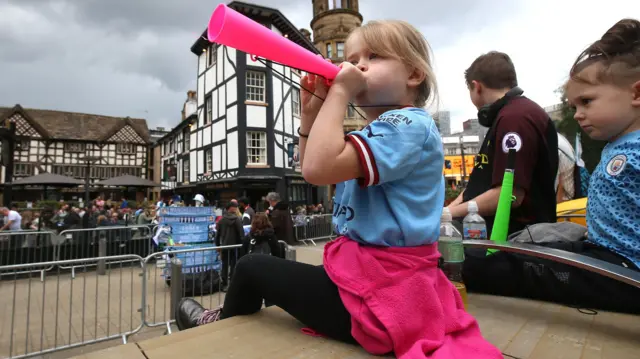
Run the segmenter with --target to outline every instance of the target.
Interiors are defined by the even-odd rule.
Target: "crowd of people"
[[[60,201],[58,209],[47,208],[35,209],[20,209],[16,207],[0,209],[0,214],[4,215],[4,224],[0,230],[52,230],[61,231],[70,229],[93,228],[104,226],[137,225],[153,224],[156,219],[156,213],[154,208],[150,208],[143,205],[135,210],[129,207],[125,197],[121,202],[106,201],[99,195],[88,207],[79,207]]]

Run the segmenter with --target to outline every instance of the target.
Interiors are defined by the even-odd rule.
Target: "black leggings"
[[[242,257],[237,264],[224,303],[221,319],[242,315],[253,314],[261,309],[263,300],[281,308],[301,322],[319,333],[338,340],[350,343],[357,343],[351,334],[351,317],[343,304],[338,292],[337,286],[330,280],[323,267],[287,260],[273,256],[258,254],[252,254]]]
[[[473,249],[465,249],[465,260],[463,270],[463,278],[467,291],[548,301],[585,308],[640,314],[640,289],[601,275],[571,266],[549,260],[537,258],[522,254],[511,253],[503,251],[487,256],[486,249]],[[565,243],[545,243],[539,245],[583,255],[633,269],[638,269],[628,260],[604,248],[585,241]]]

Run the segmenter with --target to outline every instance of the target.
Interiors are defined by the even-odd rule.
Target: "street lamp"
[[[85,206],[89,206],[90,200],[90,172],[91,164],[96,161],[100,160],[103,157],[95,156],[85,156],[85,157],[78,159],[86,162],[85,179]]]

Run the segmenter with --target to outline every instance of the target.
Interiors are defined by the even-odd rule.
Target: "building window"
[[[13,175],[16,176],[29,176],[33,175],[34,171],[33,165],[28,163],[15,163],[14,166],[14,171]]]
[[[92,166],[90,170],[90,176],[91,178],[100,179],[104,179],[109,177],[109,175],[111,168],[109,167],[104,167]],[[54,168],[54,174],[55,172],[55,166]]]
[[[212,107],[212,99],[211,95],[208,95],[205,99],[205,114],[204,125],[206,125],[212,122],[213,118]]]
[[[173,138],[172,138],[169,143],[169,152],[170,154],[174,153],[175,149],[175,143]]]
[[[205,173],[210,173],[212,170],[212,150],[211,148],[205,151]]]
[[[165,141],[163,144],[163,151],[162,155],[167,155],[169,152],[168,145],[168,141]]]
[[[188,127],[183,130],[183,137],[184,145],[183,152],[189,152],[190,150],[190,128]]]
[[[257,71],[246,71],[246,101],[258,102],[265,103],[265,73]]]
[[[120,143],[122,144],[117,144],[116,149],[117,153],[120,154],[135,154],[135,146],[132,144],[126,144]]]
[[[344,42],[337,42],[336,45],[336,54],[338,58],[343,58],[344,56]]]
[[[189,169],[190,164],[188,159],[184,159],[186,160],[183,160],[183,175],[182,182],[184,183],[188,183],[189,181],[189,173],[190,167]]]
[[[15,150],[20,151],[28,151],[30,148],[30,141],[28,140],[17,140],[15,144]]]
[[[333,57],[332,50],[332,45],[331,43],[327,43],[326,46],[327,58],[331,58]]]
[[[170,162],[172,161],[163,161],[163,173],[162,177],[163,181],[172,181],[172,178],[175,178],[176,174],[175,173],[175,166]]]
[[[351,105],[350,104],[347,108],[347,118],[354,118],[356,117],[356,113],[354,107]]]
[[[85,178],[85,174],[86,166],[82,165],[52,165],[52,171],[54,174],[58,174],[70,177]],[[126,167],[111,167],[107,169],[107,177],[114,177],[118,176],[117,172],[121,170]]]
[[[266,132],[255,132],[251,131],[246,133],[247,151],[247,164],[263,165],[267,165],[267,159]]]
[[[301,111],[300,94],[300,89],[294,88],[292,88],[292,94],[291,92],[292,99],[292,103],[293,109],[292,109],[294,117],[295,116],[300,116]]]
[[[342,8],[350,8],[350,0],[328,0],[328,10],[330,10]]]
[[[302,185],[291,185],[289,188],[289,200],[292,202],[301,202],[306,201],[307,196],[306,195],[306,186]]]
[[[68,152],[74,152],[76,153],[81,152],[85,152],[85,144],[83,143],[65,143],[64,146],[65,151]]]
[[[217,58],[217,51],[218,47],[217,44],[211,44],[207,51],[207,67],[210,67],[216,64]]]

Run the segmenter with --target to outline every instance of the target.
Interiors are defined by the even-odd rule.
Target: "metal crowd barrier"
[[[142,316],[139,312],[141,302],[133,300],[143,289],[136,280],[144,271],[142,257],[135,255],[116,256],[10,265],[0,267],[0,272],[5,280],[0,285],[0,310],[4,311],[2,324],[2,346],[0,346],[0,358],[26,358],[119,338],[126,342],[128,336],[142,330]],[[49,271],[43,280],[36,280],[30,275],[26,278],[20,278],[17,273],[30,273],[44,271],[49,268],[56,268]],[[60,271],[65,266],[78,268],[75,281],[68,273]],[[89,271],[89,267],[100,264],[105,268],[103,275],[98,271]],[[137,264],[126,267],[122,266],[125,261]],[[5,279],[12,277],[12,282]]]
[[[215,268],[211,265],[191,266],[183,262],[185,257],[189,256],[198,258],[225,253],[237,262],[240,256],[241,245],[212,247],[177,250],[173,250],[169,252],[157,252],[145,258],[145,274],[142,280],[144,290],[142,298],[142,306],[145,310],[144,319],[144,325],[148,327],[166,327],[167,333],[171,333],[171,324],[175,322],[174,309],[178,302],[184,297],[191,297],[195,298],[206,307],[214,307],[222,305],[224,296],[222,290],[221,268]]]
[[[57,238],[55,233],[51,231],[2,231],[0,234],[0,267],[14,265],[48,262],[57,260],[55,253],[55,246],[57,243]],[[41,278],[43,277],[45,272],[52,270],[54,266],[43,268],[37,268],[25,266],[22,271],[15,274],[26,274],[40,272]],[[2,274],[0,271],[0,279],[2,279]]]
[[[315,241],[333,239],[335,236],[332,223],[332,214],[323,214],[325,215],[297,216],[293,216],[294,226],[294,234],[296,240],[306,245],[310,242],[314,245],[316,245]]]
[[[4,345],[0,347],[0,358],[27,358],[118,338],[125,344],[130,336],[146,328],[165,327],[166,333],[171,334],[171,324],[175,322],[174,309],[182,297],[194,297],[207,308],[221,305],[224,300],[219,272],[221,268],[200,268],[183,261],[185,255],[206,256],[216,253],[226,253],[239,259],[241,245],[225,246],[156,252],[144,257],[133,254],[0,266],[0,272],[6,280],[0,284],[0,317],[6,318],[1,325]],[[287,260],[296,260],[294,248],[279,240]],[[52,268],[40,282],[32,274],[25,278],[17,273],[36,273],[46,268]],[[75,280],[70,272],[63,268],[75,268]]]
[[[60,260],[99,257],[133,254],[145,257],[154,252],[155,244],[152,239],[151,227],[146,225],[136,225],[134,226],[106,226],[94,228],[78,229],[71,229],[60,232],[59,236],[63,238],[60,244],[56,247],[57,253],[56,258]],[[62,266],[61,269],[71,270],[72,277],[75,277],[75,266]]]
[[[135,254],[144,258],[155,251],[155,245],[152,238],[151,226],[142,225],[134,226],[108,226],[93,228],[64,230],[59,233],[51,230],[33,231],[6,231],[0,232],[0,266],[59,261],[121,255]],[[34,269],[26,266],[23,272],[14,274],[26,274],[40,271],[41,280],[44,280],[45,272],[53,270],[53,267]],[[75,276],[75,267],[62,265],[61,269],[70,270],[73,278]]]

